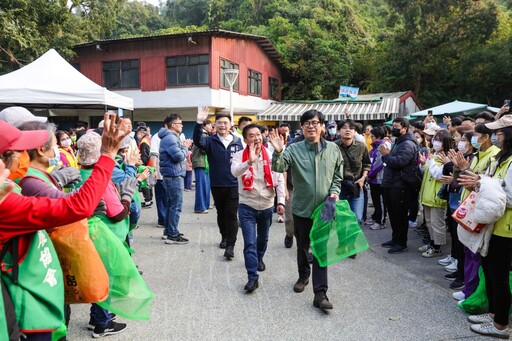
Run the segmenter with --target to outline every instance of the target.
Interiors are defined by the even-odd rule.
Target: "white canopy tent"
[[[133,110],[133,99],[115,93],[97,84],[82,74],[59,55],[55,50],[51,49],[36,60],[20,69],[0,77],[0,105],[5,106],[17,105],[31,108],[62,109],[106,109],[119,108],[127,110]]]

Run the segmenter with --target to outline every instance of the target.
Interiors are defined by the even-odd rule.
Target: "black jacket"
[[[417,141],[411,133],[407,133],[397,138],[389,154],[382,157],[382,159],[385,165],[383,174],[382,187],[392,188],[390,187],[400,188],[404,188],[405,184],[401,178],[400,174],[400,170],[409,165],[417,161],[418,151]]]

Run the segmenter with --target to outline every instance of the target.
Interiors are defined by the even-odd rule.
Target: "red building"
[[[122,39],[102,40],[75,46],[76,57],[72,62],[82,73],[95,82],[117,93],[134,99],[134,121],[161,122],[168,113],[177,112],[183,116],[184,121],[194,122],[198,107],[209,106],[212,114],[219,111],[230,112],[230,98],[229,85],[224,74],[225,69],[237,69],[239,73],[234,88],[232,103],[236,122],[238,116],[245,115],[254,116],[268,108],[273,101],[280,99],[281,72],[278,52],[266,37],[219,30],[208,31]]]

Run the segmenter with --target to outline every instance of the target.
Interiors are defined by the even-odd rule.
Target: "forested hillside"
[[[217,28],[267,36],[281,54],[285,78],[283,93],[284,99],[335,99],[340,84],[359,86],[362,92],[385,92],[413,90],[423,104],[429,106],[456,99],[483,102],[499,106],[504,98],[512,98],[512,0],[224,0],[175,0],[161,1],[158,7],[137,1],[115,0],[1,0],[0,5],[0,72],[5,73],[29,62],[53,46],[69,58],[74,44],[101,38],[114,38]]]

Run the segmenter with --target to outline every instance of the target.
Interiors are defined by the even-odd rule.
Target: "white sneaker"
[[[438,264],[443,266],[447,266],[451,264],[454,260],[454,258],[450,255],[448,255],[448,256],[442,259],[438,260]]]
[[[430,246],[426,251],[421,254],[423,256],[421,257],[430,258],[437,257],[442,255],[442,250],[438,249],[434,249],[434,248]]]
[[[371,219],[367,219],[364,223],[366,225],[372,225],[376,223],[376,221],[374,221],[374,220],[370,218]]]
[[[458,269],[458,262],[455,258],[454,261],[448,265],[444,267],[447,272],[453,273],[457,271]]]
[[[455,300],[460,301],[465,299],[465,296],[463,292],[461,291],[457,291],[452,294],[452,296]]]
[[[285,221],[283,216],[282,215],[278,215],[277,220],[278,223],[284,223],[284,221]]]
[[[411,228],[416,228],[417,226],[417,222],[415,221],[409,221],[408,223],[408,227]]]
[[[494,322],[490,322],[479,324],[473,324],[470,328],[472,331],[482,335],[490,336],[505,339],[509,339],[510,336],[507,328],[503,330],[497,329],[494,324]]]
[[[417,250],[422,253],[427,251],[427,250],[432,247],[428,244],[427,244],[425,245],[424,245],[418,248]]]
[[[486,314],[475,315],[471,315],[467,317],[468,321],[473,324],[484,323],[490,322],[494,320],[493,319],[489,314],[490,313],[484,313]]]
[[[386,227],[386,225],[384,224],[375,223],[369,227],[371,228],[369,229],[376,230],[385,229]]]

